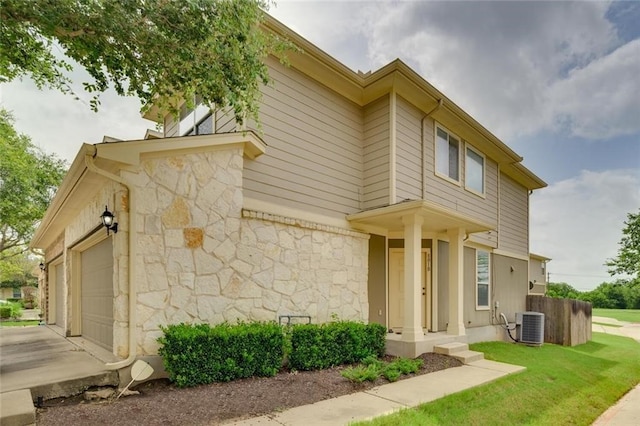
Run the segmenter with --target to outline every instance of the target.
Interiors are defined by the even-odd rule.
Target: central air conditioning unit
[[[516,324],[519,330],[518,339],[520,342],[532,345],[542,345],[544,341],[544,314],[537,312],[523,312],[521,313],[516,313]]]

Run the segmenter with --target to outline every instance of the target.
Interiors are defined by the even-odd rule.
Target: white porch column
[[[449,237],[449,285],[448,289],[449,303],[449,316],[447,330],[447,334],[458,335],[465,335],[465,329],[463,316],[464,302],[463,295],[464,285],[463,278],[464,256],[464,249],[463,240],[465,233],[464,227],[446,230]]]
[[[421,239],[423,218],[414,214],[403,216],[404,231],[404,312],[402,336],[402,340],[412,342],[423,340],[424,334],[422,327],[421,314],[422,303],[421,302],[422,292],[421,275],[422,271],[421,264]]]

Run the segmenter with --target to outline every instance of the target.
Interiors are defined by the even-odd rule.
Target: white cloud
[[[506,140],[547,131],[600,140],[640,132],[640,80],[636,75],[640,65],[639,40],[624,45],[618,37],[616,25],[606,18],[611,2],[504,2],[500,1],[462,2],[427,1],[359,2],[282,2],[272,12],[306,37],[353,68],[376,69],[399,57],[496,134]],[[361,49],[367,49],[365,58]]]
[[[572,70],[567,78],[557,82],[550,87],[553,108],[559,120],[558,124],[568,126],[571,134],[589,139],[601,139],[640,132],[640,39],[636,39],[617,49],[611,53],[595,60],[583,68]]]
[[[576,177],[558,182],[534,194],[531,199],[531,251],[553,258],[549,266],[552,282],[566,282],[579,289],[585,290],[594,288],[602,282],[611,280],[604,265],[606,260],[615,256],[627,213],[636,212],[640,204],[640,170],[613,170],[602,172],[583,171]]]
[[[6,83],[1,88],[0,106],[12,111],[16,120],[15,125],[16,130],[29,136],[33,143],[44,149],[70,161],[74,159],[82,143],[94,143],[101,142],[104,134],[122,139],[141,139],[147,128],[154,128],[154,123],[140,118],[140,103],[137,99],[119,97],[113,90],[101,95],[101,105],[98,113],[91,112],[88,101],[89,97],[83,93],[79,83],[74,89],[83,100],[75,100],[72,96],[63,94],[53,90],[40,90],[30,81]],[[77,84],[83,80],[76,80]]]

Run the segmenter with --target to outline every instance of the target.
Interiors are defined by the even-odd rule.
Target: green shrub
[[[14,302],[10,302],[5,304],[0,305],[0,318],[5,319],[10,318],[19,319],[22,314],[22,308],[20,304]]]
[[[302,324],[293,326],[291,333],[291,352],[289,356],[289,363],[292,368],[298,370],[311,370],[322,369],[337,365],[357,363],[370,356],[377,357],[384,354],[386,330],[383,326],[375,323],[366,325],[362,323],[347,321],[339,321],[320,325],[312,324]]]
[[[356,383],[360,383],[366,380],[374,381],[381,376],[391,382],[395,382],[403,375],[415,373],[419,370],[423,363],[423,359],[415,359],[399,358],[389,363],[386,363],[378,359],[371,357],[367,357],[362,362],[362,364],[355,367],[349,367],[342,371],[342,376]]]
[[[4,305],[0,305],[0,318],[5,319],[11,318],[11,306],[3,304]]]
[[[160,346],[159,353],[163,358],[164,367],[178,387],[184,387],[221,381],[222,382],[254,376],[274,376],[282,366],[284,342],[283,329],[275,323],[267,322],[253,322],[234,325],[224,323],[212,327],[207,324],[194,325],[186,324],[171,325],[163,329],[164,336],[159,339]]]
[[[353,382],[360,383],[367,381],[375,381],[381,374],[381,372],[378,365],[374,364],[366,365],[361,364],[354,367],[348,367],[344,369],[341,373],[342,376]]]

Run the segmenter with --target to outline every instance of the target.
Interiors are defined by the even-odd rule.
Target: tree
[[[147,108],[153,103],[162,109],[177,113],[176,99],[192,100],[197,93],[205,105],[231,106],[239,122],[249,117],[257,119],[260,85],[269,81],[264,56],[290,48],[289,44],[259,28],[271,0],[0,0],[0,83],[28,76],[41,88],[48,87],[71,93],[69,78],[64,74],[72,69],[69,62],[54,55],[52,48],[57,47],[87,70],[94,81],[83,83],[86,90],[94,95],[90,106],[96,111],[99,105],[99,95],[112,85],[119,95],[136,95]]]
[[[0,262],[14,256],[19,256],[27,251],[27,246],[39,221],[43,216],[52,198],[66,171],[66,165],[64,161],[58,158],[53,154],[47,154],[33,144],[26,135],[18,134],[14,128],[12,115],[4,109],[0,109]]]
[[[554,298],[562,298],[575,299],[579,296],[579,291],[574,288],[570,285],[566,283],[551,283],[551,282],[547,284],[546,296]]]
[[[623,235],[619,243],[620,247],[616,257],[607,261],[606,264],[609,268],[610,275],[619,274],[627,274],[633,277],[640,278],[640,211],[638,214],[628,213],[627,217],[627,221],[624,222],[625,226],[622,231]]]

